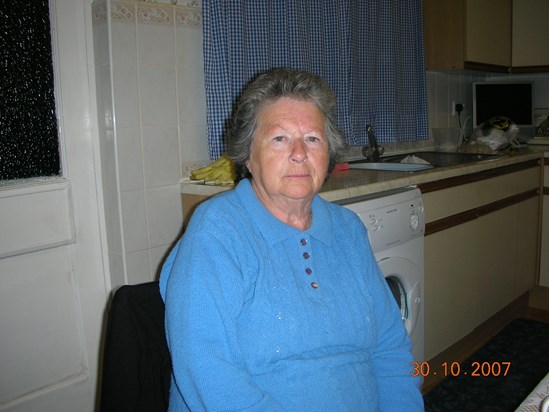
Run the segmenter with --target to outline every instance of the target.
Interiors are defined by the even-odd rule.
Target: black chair
[[[109,309],[103,363],[100,412],[108,412],[141,411],[145,412],[166,411],[168,407],[171,370],[171,361],[165,337],[164,320],[164,304],[160,295],[158,282],[151,282],[142,284],[121,286],[115,293]]]

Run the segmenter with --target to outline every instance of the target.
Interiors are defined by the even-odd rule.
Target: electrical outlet
[[[455,101],[452,101],[451,106],[451,112],[452,116],[455,116],[456,112],[456,105]]]

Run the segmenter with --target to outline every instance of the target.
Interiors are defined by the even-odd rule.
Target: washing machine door
[[[420,284],[421,274],[420,270],[416,264],[409,259],[397,257],[388,257],[379,261],[378,263],[384,275],[388,285],[399,307],[404,324],[409,336],[412,336],[418,320],[420,312],[421,298],[421,288]]]

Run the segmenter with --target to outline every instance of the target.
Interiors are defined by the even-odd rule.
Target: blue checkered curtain
[[[330,84],[337,96],[336,121],[351,145],[367,145],[366,125],[373,124],[379,142],[401,142],[428,139],[426,84],[424,64],[422,22],[422,0],[203,0],[204,57],[207,106],[208,139],[211,158],[216,158],[225,151],[223,139],[225,126],[237,97],[246,83],[259,72],[275,67],[289,67],[308,70],[321,76]]]

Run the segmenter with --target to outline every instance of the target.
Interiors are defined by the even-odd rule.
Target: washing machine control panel
[[[356,212],[367,227],[370,242],[375,253],[380,250],[406,242],[416,237],[424,236],[425,225],[423,201],[419,189],[415,188],[409,188],[403,191],[384,196],[361,200],[343,205]]]

